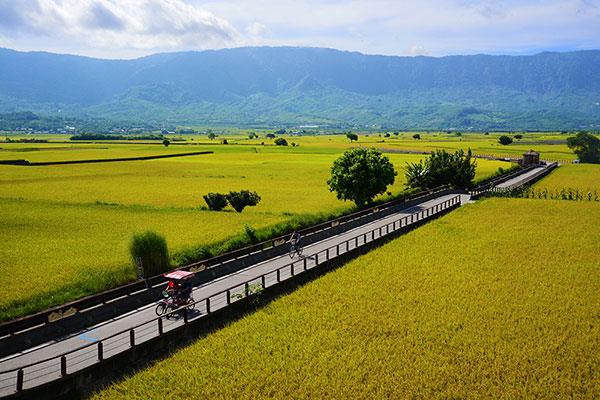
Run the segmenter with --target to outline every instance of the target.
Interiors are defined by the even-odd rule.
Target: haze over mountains
[[[255,47],[153,55],[133,60],[109,60],[36,52],[30,54],[0,48],[0,113],[28,110],[47,115],[66,115],[159,123],[287,126],[307,124],[349,128],[371,126],[393,129],[600,129],[600,50],[562,53],[543,53],[531,56],[501,56],[397,57],[366,55],[321,48]]]

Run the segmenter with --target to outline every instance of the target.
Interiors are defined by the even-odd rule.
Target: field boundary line
[[[159,155],[148,156],[130,157],[119,158],[101,159],[70,160],[62,161],[32,162],[25,160],[0,160],[0,164],[5,165],[28,166],[41,166],[56,165],[79,164],[114,162],[134,161],[181,157],[208,154],[213,154],[213,151],[199,151],[197,152],[191,152],[175,154]]]

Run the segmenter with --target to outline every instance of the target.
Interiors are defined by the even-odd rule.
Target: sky
[[[134,58],[160,52],[186,51],[251,46],[296,46],[325,47],[371,54],[410,56],[424,55],[439,56],[458,54],[532,54],[544,51],[564,51],[600,48],[600,0],[396,0],[347,0],[225,0],[217,1],[187,0],[0,0],[0,46],[23,51],[45,51],[105,58]]]

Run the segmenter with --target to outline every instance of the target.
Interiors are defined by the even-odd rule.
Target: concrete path
[[[520,175],[497,185],[496,188],[504,190],[509,190],[521,186],[526,183],[533,179],[546,170],[546,167],[539,167],[531,170],[526,173]]]

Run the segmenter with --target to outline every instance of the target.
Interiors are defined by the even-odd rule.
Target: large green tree
[[[327,181],[330,191],[335,191],[338,199],[346,201],[349,200],[353,201],[357,206],[361,206],[372,201],[374,197],[385,192],[388,186],[394,183],[397,174],[392,164],[386,156],[376,149],[357,148],[355,149],[347,150],[341,157],[334,161],[331,171],[331,178]]]
[[[412,188],[428,189],[447,184],[460,188],[468,187],[471,183],[475,175],[476,161],[472,157],[470,148],[466,154],[463,150],[459,150],[452,154],[443,150],[439,150],[432,153],[430,157],[417,163],[407,163],[405,175],[406,177],[406,185]]]
[[[587,163],[592,163],[596,164],[600,163],[600,141],[597,137],[586,132],[579,132],[576,136],[567,138],[567,146],[575,151],[574,152],[579,158],[580,162]]]

